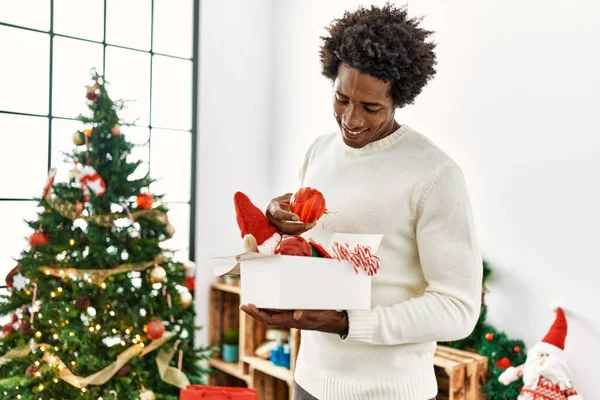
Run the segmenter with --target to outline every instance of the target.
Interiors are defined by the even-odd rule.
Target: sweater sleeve
[[[453,341],[466,337],[471,333],[480,315],[482,280],[482,261],[477,242],[468,191],[462,171],[454,162],[448,162],[431,174],[423,188],[416,206],[416,242],[423,274],[428,285],[422,295],[402,302],[386,306],[378,306],[370,310],[348,310],[349,330],[346,340],[381,345],[393,345],[433,341]]]

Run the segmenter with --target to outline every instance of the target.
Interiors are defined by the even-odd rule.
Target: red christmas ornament
[[[163,323],[158,319],[153,319],[148,322],[146,334],[149,339],[154,340],[159,339],[163,335],[165,331],[165,327]]]
[[[41,231],[35,231],[29,238],[29,243],[32,248],[35,247],[49,243],[49,236],[45,233]]]
[[[120,136],[122,133],[119,125],[114,125],[116,126],[112,127],[110,132],[112,136]]]
[[[494,333],[490,332],[485,335],[485,338],[486,340],[491,342],[494,338]]]
[[[310,244],[306,240],[299,236],[288,236],[281,240],[277,245],[274,250],[274,254],[282,255],[295,256],[312,256],[312,250]]]
[[[6,284],[7,288],[12,289],[13,287],[13,276],[19,272],[21,271],[20,266],[21,265],[17,265],[8,273],[5,279]]]
[[[513,352],[517,354],[519,354],[521,352],[521,348],[518,346],[514,346],[513,348]]]
[[[307,223],[312,223],[320,218],[324,214],[326,206],[324,196],[316,189],[309,187],[305,187],[298,190],[292,197],[290,201],[290,210],[299,216],[300,221]]]
[[[195,288],[195,278],[193,277],[187,277],[186,280],[186,287],[189,291],[193,293]]]
[[[154,196],[148,193],[140,193],[137,197],[136,201],[138,208],[145,209],[150,209],[152,206],[154,202]]]
[[[13,323],[8,323],[2,327],[2,332],[4,337],[6,337],[13,333],[14,331]]]
[[[510,367],[511,365],[511,360],[506,357],[499,359],[495,364],[495,366],[502,369],[506,369]]]

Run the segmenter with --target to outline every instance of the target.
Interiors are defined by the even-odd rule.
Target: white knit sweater
[[[377,253],[381,260],[381,268],[372,281],[372,305],[369,311],[349,311],[349,334],[344,341],[337,335],[311,331],[301,331],[301,344],[295,375],[296,382],[319,400],[355,400],[386,399],[426,400],[438,395],[433,365],[433,357],[437,341],[457,340],[470,334],[480,313],[482,274],[482,261],[477,242],[467,187],[461,170],[453,160],[423,135],[404,125],[390,135],[361,149],[353,149],[344,144],[339,133],[319,137],[310,148],[300,171],[300,185],[314,187],[323,192],[328,210],[335,212],[324,216],[314,229],[304,235],[327,245],[332,232],[363,233],[383,233],[384,237]]]

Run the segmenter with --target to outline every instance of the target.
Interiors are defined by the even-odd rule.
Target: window
[[[0,285],[4,285],[4,277],[16,264],[14,260],[27,245],[27,238],[32,232],[23,219],[34,219],[38,205],[32,198],[40,195],[50,166],[58,167],[57,180],[66,180],[70,165],[61,163],[60,152],[72,150],[71,134],[82,126],[75,118],[81,113],[87,113],[84,85],[90,81],[90,71],[94,68],[107,79],[112,99],[130,100],[128,107],[119,113],[120,118],[137,125],[124,131],[130,141],[139,144],[149,142],[147,146],[137,148],[132,156],[145,162],[136,172],[142,175],[149,170],[153,178],[160,179],[149,188],[151,192],[165,195],[164,200],[171,209],[169,219],[178,232],[166,245],[171,249],[177,249],[177,259],[194,259],[194,236],[196,119],[198,32],[198,0],[20,0],[16,2],[0,1],[0,51],[3,61],[0,65],[0,211],[3,227],[0,231]]]

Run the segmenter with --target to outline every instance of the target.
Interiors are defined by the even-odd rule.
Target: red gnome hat
[[[559,306],[556,310],[556,317],[554,322],[550,329],[546,335],[543,339],[542,342],[548,343],[557,347],[562,350],[564,350],[564,346],[567,333],[567,323],[564,312]]]
[[[234,196],[234,200],[237,222],[240,229],[242,238],[244,238],[248,235],[253,236],[256,241],[257,245],[261,245],[268,239],[278,232],[278,231],[268,220],[261,210],[255,206],[245,194],[237,191]]]

